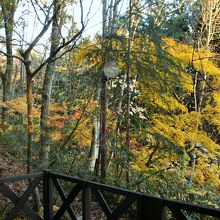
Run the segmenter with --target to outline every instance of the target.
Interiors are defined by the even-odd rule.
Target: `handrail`
[[[16,219],[16,218],[20,212],[21,211],[25,214],[32,219],[37,220],[42,220],[42,219],[33,209],[26,204],[31,194],[33,194],[35,189],[40,183],[43,179],[44,175],[44,172],[40,172],[36,173],[22,175],[9,177],[6,177],[0,178],[0,193],[1,193],[13,203],[14,203],[14,206],[5,218],[5,220],[11,220]],[[26,181],[24,180],[28,180],[28,188],[23,193],[20,197],[9,187],[5,184],[21,181]]]
[[[165,205],[169,206],[167,207],[172,207],[177,206],[180,208],[178,209],[183,209],[185,210],[197,212],[203,214],[210,215],[218,217],[220,217],[220,209],[215,208],[211,207],[205,207],[207,206],[197,204],[189,203],[182,201],[166,199],[165,198],[161,200],[163,200]]]
[[[129,190],[117,187],[104,184],[91,181],[81,179],[77,177],[70,176],[51,171],[45,171],[48,172],[48,175],[53,178],[53,177],[68,181],[70,182],[79,183],[85,184],[86,183],[94,187],[97,187],[103,190],[109,191],[117,194],[124,195],[130,194],[131,195],[137,195],[139,196],[143,194],[143,193],[134,192]],[[158,198],[160,197],[153,196],[152,197]]]
[[[48,175],[53,179],[56,178],[72,182],[79,183],[86,186],[87,188],[91,188],[97,196],[99,196],[95,190],[111,192],[111,193],[123,195],[135,200],[141,203],[142,211],[140,219],[144,219],[148,217],[148,219],[152,219],[156,220],[155,216],[151,215],[152,211],[161,212],[159,219],[166,219],[164,213],[164,208],[167,207],[173,214],[178,219],[187,219],[182,210],[213,216],[214,217],[220,217],[220,209],[209,207],[202,205],[190,203],[182,201],[168,199],[150,195],[143,193],[139,193],[116,187],[103,184],[90,181],[86,181],[76,177],[71,177],[67,175],[56,173],[57,172],[48,171]],[[145,213],[150,212],[150,214],[148,213],[146,217]],[[108,210],[108,207],[103,207],[107,210]],[[159,206],[156,209],[155,206]],[[106,211],[107,213],[110,211]]]
[[[75,177],[57,173],[49,170],[45,170],[41,172],[31,174],[9,177],[0,178],[0,192],[2,193],[16,205],[5,219],[11,220],[15,218],[20,211],[22,211],[32,219],[43,219],[26,204],[30,195],[33,194],[34,189],[43,181],[42,190],[42,194],[44,209],[44,220],[54,220],[59,219],[64,216],[64,213],[67,212],[71,219],[77,220],[77,216],[74,209],[71,205],[79,194],[82,198],[82,214],[83,220],[92,220],[91,200],[95,198],[108,219],[115,220],[122,217],[125,212],[134,204],[136,208],[136,219],[141,220],[149,219],[156,220],[163,220],[167,219],[167,211],[168,209],[177,220],[188,220],[187,211],[220,218],[220,209],[190,203],[152,196],[147,194],[134,192],[116,187],[85,180]],[[20,198],[5,184],[8,183],[24,180],[29,180],[29,187]],[[110,195],[122,195],[119,204],[114,204],[114,208],[109,204],[105,197],[105,191]],[[56,190],[61,199],[62,203],[57,211],[53,214],[53,206],[57,205],[54,201],[54,191]],[[72,188],[67,195],[59,180],[71,182]]]
[[[44,172],[38,172],[36,173],[26,174],[14,176],[8,177],[4,177],[0,178],[0,184],[3,183],[9,183],[26,180],[42,176],[44,175]]]

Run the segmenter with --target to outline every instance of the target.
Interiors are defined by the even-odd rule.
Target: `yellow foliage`
[[[153,94],[149,97],[150,102],[153,103],[160,108],[162,108],[168,111],[174,111],[181,110],[181,112],[187,112],[187,110],[186,106],[185,106],[169,95],[155,94],[157,93]]]
[[[6,103],[0,100],[0,107],[8,107]]]
[[[134,154],[135,160],[131,163],[131,167],[134,173],[135,172],[142,172],[144,173],[148,171],[149,169],[146,165],[147,158],[150,154],[151,152],[147,150],[149,149],[143,149],[143,147],[140,151],[136,150],[133,150],[132,153]]]
[[[63,73],[65,73],[67,71],[67,67],[61,66],[57,66],[56,68],[56,72]]]
[[[158,133],[169,139],[175,143],[178,146],[184,147],[188,141],[190,143],[195,143],[199,142],[202,146],[204,146],[211,152],[215,151],[214,150],[219,148],[219,145],[217,144],[210,138],[208,136],[204,131],[200,130],[199,131],[199,127],[202,123],[201,120],[202,116],[200,113],[194,112],[189,112],[191,113],[187,113],[174,116],[160,115],[154,115],[151,120],[152,120],[153,126],[150,128],[152,133]]]
[[[44,210],[43,207],[40,207],[38,213],[39,216],[43,218],[43,214]],[[53,212],[56,213],[59,209],[61,207],[59,207],[55,205],[53,205]]]
[[[67,112],[67,106],[64,104],[60,105],[62,104],[54,103],[50,103],[49,109],[51,113],[62,113],[63,114]]]
[[[18,112],[24,115],[27,115],[27,108],[26,97],[18,97],[18,98],[8,101],[7,104],[10,108],[10,112]],[[33,108],[33,114],[32,112],[33,117],[38,118],[40,117],[40,108],[38,106],[34,105]]]
[[[214,91],[212,94],[213,100],[214,98],[215,105],[215,109],[219,111],[220,113],[220,91]]]
[[[80,49],[80,50],[77,54],[76,56],[75,54],[75,59],[76,63],[82,63],[82,62],[86,57],[86,56],[88,53],[88,49],[87,48],[84,48]]]
[[[74,141],[78,143],[79,146],[85,147],[89,147],[91,146],[92,134],[91,129],[92,131],[92,127],[89,126],[89,120],[91,119],[85,119],[87,120],[83,120],[83,122],[79,124],[78,128],[77,129],[74,134],[73,139]]]
[[[180,74],[181,75],[180,78],[181,83],[183,90],[187,93],[192,93],[194,90],[193,81],[191,76],[185,72],[181,71]]]
[[[183,164],[184,168],[183,175],[191,178],[195,184],[206,184],[216,189],[220,189],[220,172],[218,164],[213,163],[218,157],[220,146],[218,142],[220,130],[220,91],[218,90],[220,83],[220,70],[213,58],[216,58],[216,54],[204,49],[198,49],[194,50],[190,45],[179,43],[171,39],[164,39],[165,44],[164,48],[171,56],[175,63],[181,67],[179,69],[175,66],[169,67],[169,74],[159,68],[157,64],[158,60],[150,56],[151,61],[155,66],[155,75],[143,74],[141,78],[138,82],[138,89],[142,92],[139,97],[139,101],[149,108],[149,120],[151,124],[136,135],[148,141],[143,148],[136,149],[132,149],[135,159],[132,163],[132,171],[135,172],[150,174],[152,170],[157,171],[157,169],[166,168],[171,164],[171,169],[167,169],[168,173],[173,173],[178,172],[179,164],[173,166],[172,162],[180,162],[182,157],[184,161]],[[156,148],[157,146],[158,150],[153,157],[157,158],[161,154],[162,158],[153,163],[151,167],[145,165],[152,152],[152,148]],[[192,159],[190,153],[195,151],[196,159],[195,168],[189,163]],[[154,50],[156,50],[155,45],[150,44],[149,48],[145,49],[155,54]],[[196,71],[194,72],[185,72],[185,68],[189,65]],[[149,60],[145,60],[141,64],[146,67],[146,71],[148,70]],[[195,88],[195,72],[199,71],[198,82]],[[201,109],[193,110],[196,109],[195,96],[197,99],[197,104],[201,104]],[[157,113],[151,114],[151,106],[156,109]],[[178,82],[172,84],[173,79],[177,75]],[[147,136],[149,134],[156,138],[153,141]],[[173,94],[176,88],[179,88],[178,93]],[[153,67],[149,67],[149,71],[154,71]],[[172,149],[176,149],[176,153],[172,153]],[[208,84],[202,78],[206,77]],[[163,79],[167,81],[163,85]],[[210,84],[214,89],[210,89]],[[171,74],[178,73],[175,76]],[[139,62],[143,59],[140,57]],[[202,104],[198,102],[202,100]],[[200,100],[201,95],[203,99]]]
[[[199,181],[197,180],[198,174],[199,172],[200,174],[200,178],[203,178],[203,183],[207,184],[208,185],[214,187],[212,188],[220,187],[220,180],[219,176],[220,174],[218,165],[214,164],[205,163],[203,159],[204,158],[199,158],[197,162],[198,163],[196,167],[195,174],[196,174],[194,182],[195,181]]]
[[[77,52],[75,53],[74,58],[75,63],[77,63],[79,65],[89,65],[93,66],[95,64],[99,63],[101,59],[101,57],[97,55],[96,54],[99,48],[98,45],[94,45],[94,43],[89,41],[86,43],[82,44]]]
[[[217,66],[215,62],[214,63],[213,58],[216,58],[216,54],[208,50],[202,49],[195,50],[194,48],[189,45],[181,43],[178,43],[174,40],[170,38],[165,38],[164,40],[166,44],[166,45],[165,49],[174,57],[182,62],[186,64],[192,64],[197,70],[219,78],[220,76],[220,70]]]
[[[3,74],[5,72],[6,66],[6,56],[4,56],[0,55],[0,70]]]

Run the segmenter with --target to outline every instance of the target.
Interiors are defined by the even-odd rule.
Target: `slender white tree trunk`
[[[91,172],[94,172],[95,170],[96,161],[98,160],[99,151],[100,137],[100,121],[98,116],[97,118],[97,114],[94,119],[94,123],[93,138],[93,142],[91,147],[90,156],[90,161],[91,159],[90,163],[89,168]]]

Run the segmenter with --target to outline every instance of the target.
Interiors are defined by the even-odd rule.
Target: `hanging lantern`
[[[104,73],[106,77],[106,78],[111,79],[115,78],[119,75],[120,71],[120,70],[116,62],[114,61],[107,61],[104,66]]]

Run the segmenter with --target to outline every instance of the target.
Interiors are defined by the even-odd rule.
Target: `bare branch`
[[[2,51],[0,51],[0,54],[2,54],[7,57],[15,58],[19,60],[24,63],[24,60],[20,57],[16,55],[12,55],[4,52]]]
[[[43,25],[45,24],[41,21],[41,20],[39,16],[36,8],[32,0],[31,0],[31,4],[34,10],[35,14],[36,15],[39,22]],[[37,5],[44,14],[46,18],[46,14],[44,9],[43,11],[43,9],[36,0],[36,3]]]
[[[43,28],[39,34],[33,41],[28,48],[23,54],[24,55],[28,55],[34,47],[35,45],[36,47],[36,45],[46,32],[48,29],[52,21],[52,19],[50,19]]]
[[[74,47],[76,42],[82,34],[85,28],[84,24],[82,22],[82,25],[81,30],[76,33],[71,39],[65,42],[63,42],[63,44],[58,47],[45,61],[46,62],[43,62],[34,72],[33,70],[32,77],[33,77],[47,64],[52,62],[56,60],[57,58],[54,57],[61,51],[61,50],[69,45],[75,41],[74,45]],[[65,52],[59,57],[61,57],[67,52]]]

